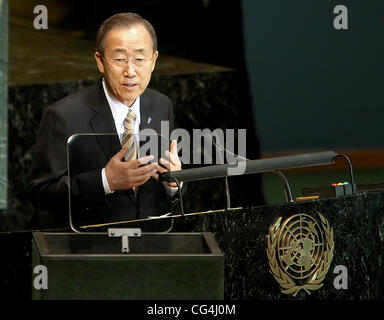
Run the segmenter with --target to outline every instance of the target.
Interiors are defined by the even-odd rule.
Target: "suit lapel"
[[[161,124],[161,118],[158,113],[160,113],[156,109],[155,103],[151,97],[151,92],[147,89],[140,98],[140,111],[141,117],[140,128],[140,132],[146,129],[152,129],[141,136],[142,141],[139,142],[141,146],[147,141],[149,135],[155,135],[160,144]]]
[[[165,158],[164,152],[169,149],[169,138],[170,132],[166,130],[167,126],[162,127],[161,121],[165,121],[169,120],[164,113],[160,112],[164,109],[156,108],[156,101],[153,97],[153,94],[150,89],[146,89],[141,97],[140,104],[141,121],[140,126],[140,131],[147,129],[152,129],[153,134],[156,135],[157,143],[157,158],[161,157]],[[141,146],[148,141],[148,135],[142,135],[142,140],[140,144]],[[167,130],[170,130],[169,125]],[[146,132],[150,134],[152,132]]]
[[[105,154],[108,160],[112,157],[121,149],[121,145],[118,136],[115,125],[111,110],[104,93],[103,87],[101,81],[99,81],[91,102],[90,107],[95,111],[95,115],[90,121],[90,125],[93,130],[94,134],[101,134],[97,136],[97,138],[101,147]]]
[[[108,161],[122,148],[116,129],[115,123],[113,117],[110,107],[106,98],[102,84],[102,80],[100,80],[92,97],[90,105],[90,108],[94,110],[95,115],[89,122],[92,129],[95,134],[101,134],[97,135],[97,139],[101,147],[105,154]],[[118,192],[118,194],[127,194],[134,205],[137,209],[137,202],[133,193],[133,189]]]
[[[154,115],[153,114],[151,107],[150,100],[148,94],[148,90],[147,90],[141,95],[140,100],[140,114],[141,118],[140,127],[140,131],[147,128],[152,128],[153,123],[153,119],[150,117]]]

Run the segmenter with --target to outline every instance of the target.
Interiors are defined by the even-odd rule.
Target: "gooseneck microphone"
[[[266,172],[270,171],[315,166],[334,164],[335,158],[338,154],[333,151],[324,151],[322,152],[309,153],[294,155],[245,161],[234,163],[206,166],[198,168],[194,168],[162,173],[159,177],[161,181],[171,181],[171,175],[179,181],[192,181],[209,179],[240,175]],[[241,168],[239,170],[239,163]]]
[[[294,202],[290,186],[286,177],[281,171],[276,170],[272,170],[272,172],[278,175],[283,179],[284,183],[286,197],[288,202]],[[230,154],[235,157],[245,161],[252,161],[249,159],[233,153],[228,150],[223,146],[221,144],[219,139],[218,138],[219,141],[216,141],[217,137],[213,137],[212,141],[216,148],[222,151],[224,150],[226,152]],[[225,177],[226,185],[226,192],[228,192],[229,194],[228,187],[228,177]],[[221,158],[221,153],[220,156]]]

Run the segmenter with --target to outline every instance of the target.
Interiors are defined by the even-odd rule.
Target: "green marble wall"
[[[179,219],[174,219],[174,231],[181,232],[197,231],[202,232],[212,232],[218,245],[225,257],[225,299],[234,300],[384,300],[384,192],[371,192],[356,195],[322,199],[269,206],[260,206],[235,210],[225,213],[214,213],[202,215],[189,216]],[[334,247],[333,258],[328,272],[325,277],[321,288],[309,294],[302,290],[296,297],[283,294],[280,290],[279,285],[270,272],[266,250],[266,236],[272,223],[280,216],[283,220],[294,214],[305,213],[317,219],[317,212],[321,213],[328,221],[333,230],[334,236]],[[336,289],[333,282],[336,276],[334,269],[338,264],[347,267],[347,289]]]
[[[7,79],[8,59],[8,0],[0,0],[0,209],[4,209],[7,205],[7,126],[7,111],[8,89]]]

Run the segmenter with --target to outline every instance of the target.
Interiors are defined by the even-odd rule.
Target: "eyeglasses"
[[[114,66],[118,68],[125,68],[128,66],[128,62],[131,61],[132,61],[133,65],[138,68],[144,67],[149,61],[153,60],[153,56],[151,59],[145,58],[134,58],[130,59],[118,58],[112,59],[104,57],[107,60]]]

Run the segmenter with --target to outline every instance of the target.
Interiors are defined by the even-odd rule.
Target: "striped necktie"
[[[128,150],[125,156],[124,157],[126,161],[134,160],[137,158],[137,154],[136,147],[134,141],[134,123],[136,119],[136,116],[134,112],[130,109],[129,110],[123,124],[124,124],[124,131],[122,141],[122,147],[126,146]]]

